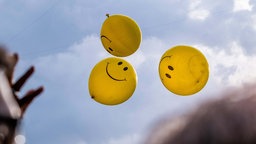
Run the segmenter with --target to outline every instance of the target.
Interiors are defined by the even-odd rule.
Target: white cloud
[[[256,31],[256,15],[252,15],[251,17],[252,21],[251,25],[254,30]]]
[[[200,9],[196,10],[193,10],[189,12],[189,16],[191,19],[200,20],[205,20],[209,15],[210,14],[208,10]]]
[[[125,59],[133,65],[135,69],[139,68],[139,66],[143,63],[145,63],[143,62],[147,59],[146,58],[142,51],[141,50],[137,50],[135,53],[130,56],[126,58],[123,59]]]
[[[141,144],[141,142],[142,140],[140,135],[136,134],[131,134],[133,135],[128,135],[122,136],[119,138],[112,138],[107,142],[103,144]]]
[[[199,5],[200,7],[200,5],[202,1],[203,0],[191,0],[190,3],[189,7],[190,9],[194,9],[198,7]]]
[[[188,14],[189,18],[193,19],[194,20],[199,20],[203,21],[204,20],[208,17],[210,13],[207,9],[203,8],[202,9],[201,2],[203,1],[199,0],[195,0],[197,1],[190,1],[189,9],[189,13]]]
[[[233,10],[234,12],[246,10],[249,11],[251,11],[253,6],[251,5],[250,4],[250,0],[234,0],[234,5]]]
[[[73,45],[66,51],[51,55],[39,58],[37,60],[38,71],[41,76],[51,81],[55,81],[56,83],[55,79],[59,79],[60,80],[64,78],[65,76],[65,80],[69,81],[80,75],[81,75],[86,71],[90,71],[91,68],[98,62],[102,59],[107,57],[108,56],[109,56],[102,46],[102,45],[98,36],[93,35],[89,35],[91,36],[86,36],[83,40]],[[50,72],[49,74],[49,68],[51,68]],[[62,83],[62,81],[59,82]]]
[[[149,37],[145,39],[143,39],[143,40],[140,46],[140,47],[135,53],[128,57],[126,59],[130,61],[136,69],[138,69],[144,64],[150,62],[153,67],[153,65],[157,66],[160,58],[163,53],[166,49],[167,48],[169,48],[169,46],[161,40],[159,38],[155,37]]]
[[[66,51],[38,58],[36,61],[37,68],[40,75],[46,79],[56,81],[53,79],[60,79],[64,77],[69,80],[72,80],[76,76],[78,76],[87,71],[87,75],[97,62],[98,63],[101,60],[108,57],[112,57],[103,47],[99,38],[97,35],[90,35],[85,37],[80,41],[74,44],[66,50]],[[166,47],[168,47],[164,42],[159,39],[154,37],[150,37],[150,38],[143,40],[139,49],[133,54],[127,57],[122,57],[133,65],[136,69],[140,69],[140,66],[147,61],[153,62],[157,67],[158,60]],[[51,73],[49,73],[49,66],[51,69]]]
[[[216,82],[221,85],[232,86],[239,86],[246,83],[250,83],[256,80],[256,75],[254,74],[256,70],[256,56],[254,55],[246,55],[244,52],[243,48],[236,42],[231,42],[228,48],[223,49],[219,51],[215,49],[205,46],[199,45],[201,46],[196,46],[202,48],[208,58],[209,63],[210,65],[210,69],[211,75]]]

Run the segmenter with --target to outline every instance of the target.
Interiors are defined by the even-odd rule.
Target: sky
[[[92,1],[86,0],[0,0],[0,42],[8,47],[11,52],[16,52],[21,56],[15,72],[16,80],[29,66],[34,65],[36,70],[34,74],[21,91],[21,95],[31,88],[35,88],[42,85],[45,87],[45,91],[35,100],[26,113],[22,122],[19,139],[28,144],[72,144],[141,144],[155,124],[163,118],[182,114],[197,106],[203,101],[218,97],[220,93],[231,88],[235,89],[247,83],[253,83],[256,79],[256,50],[255,46],[256,38],[256,17],[255,0],[157,0],[131,0],[123,1],[107,0],[103,1],[97,0]],[[138,50],[133,54],[124,58],[133,65],[137,73],[138,82],[135,92],[129,100],[119,105],[113,106],[108,106],[100,104],[91,99],[88,90],[88,78],[93,67],[104,58],[113,57],[103,49],[100,39],[100,30],[107,14],[124,14],[136,21],[142,32],[142,41]],[[207,57],[210,72],[209,79],[205,87],[199,93],[186,97],[176,95],[167,90],[161,82],[158,73],[158,65],[163,52],[177,45],[190,45],[201,51]]]

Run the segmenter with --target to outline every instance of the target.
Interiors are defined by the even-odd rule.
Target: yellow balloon
[[[170,91],[178,95],[184,95],[182,96],[190,95],[194,94],[200,91],[206,84],[208,80],[209,75],[209,71],[207,59],[205,57],[200,51],[195,48],[189,46],[185,46],[181,45],[182,46],[176,46],[166,51],[161,58],[159,65],[159,75],[162,82],[165,87]]]
[[[89,79],[89,92],[92,98],[96,101],[102,104],[109,105],[116,105],[124,102],[130,98],[134,92],[137,84],[137,76],[135,71],[132,65],[126,61],[120,58],[112,57],[103,60],[96,64],[92,70]]]
[[[142,37],[141,31],[139,27],[135,21],[129,17],[124,15],[116,14],[118,15],[110,15],[112,16],[106,15],[108,16],[106,20],[104,22],[101,29],[101,41],[105,49],[111,54],[115,56],[123,57],[128,56],[132,54],[139,48]]]

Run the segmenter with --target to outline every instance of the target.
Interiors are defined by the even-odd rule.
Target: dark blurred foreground
[[[252,85],[246,85],[240,88],[227,90],[227,92],[220,96],[215,96],[219,98],[212,100],[202,104],[196,109],[184,115],[168,118],[165,119],[158,123],[152,131],[147,140],[144,144],[256,144],[256,84]]]

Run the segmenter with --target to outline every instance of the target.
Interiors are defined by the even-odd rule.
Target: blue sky
[[[182,114],[203,101],[217,96],[217,94],[230,87],[235,88],[244,84],[253,82],[256,78],[255,72],[256,68],[256,51],[255,47],[256,37],[256,12],[255,8],[256,0],[183,0],[143,0],[139,1],[133,0],[121,1],[107,0],[103,1],[97,0],[92,1],[84,0],[17,0],[13,1],[5,0],[0,0],[0,42],[9,47],[10,51],[20,53],[20,60],[15,73],[16,78],[31,65],[35,65],[36,72],[23,89],[22,93],[31,88],[44,85],[46,91],[31,105],[24,118],[22,128],[20,133],[26,137],[26,143],[49,144],[140,144],[155,123],[164,117]],[[143,39],[138,51],[125,59],[131,63],[137,72],[138,84],[134,94],[127,102],[116,106],[107,106],[97,103],[90,98],[88,90],[88,78],[94,65],[104,58],[110,57],[101,44],[99,37],[101,26],[105,19],[107,13],[128,15],[137,22],[141,29]],[[194,46],[204,53],[210,66],[210,76],[207,85],[198,93],[189,97],[180,97],[169,92],[162,84],[158,75],[158,63],[163,53],[171,47],[182,44]]]

